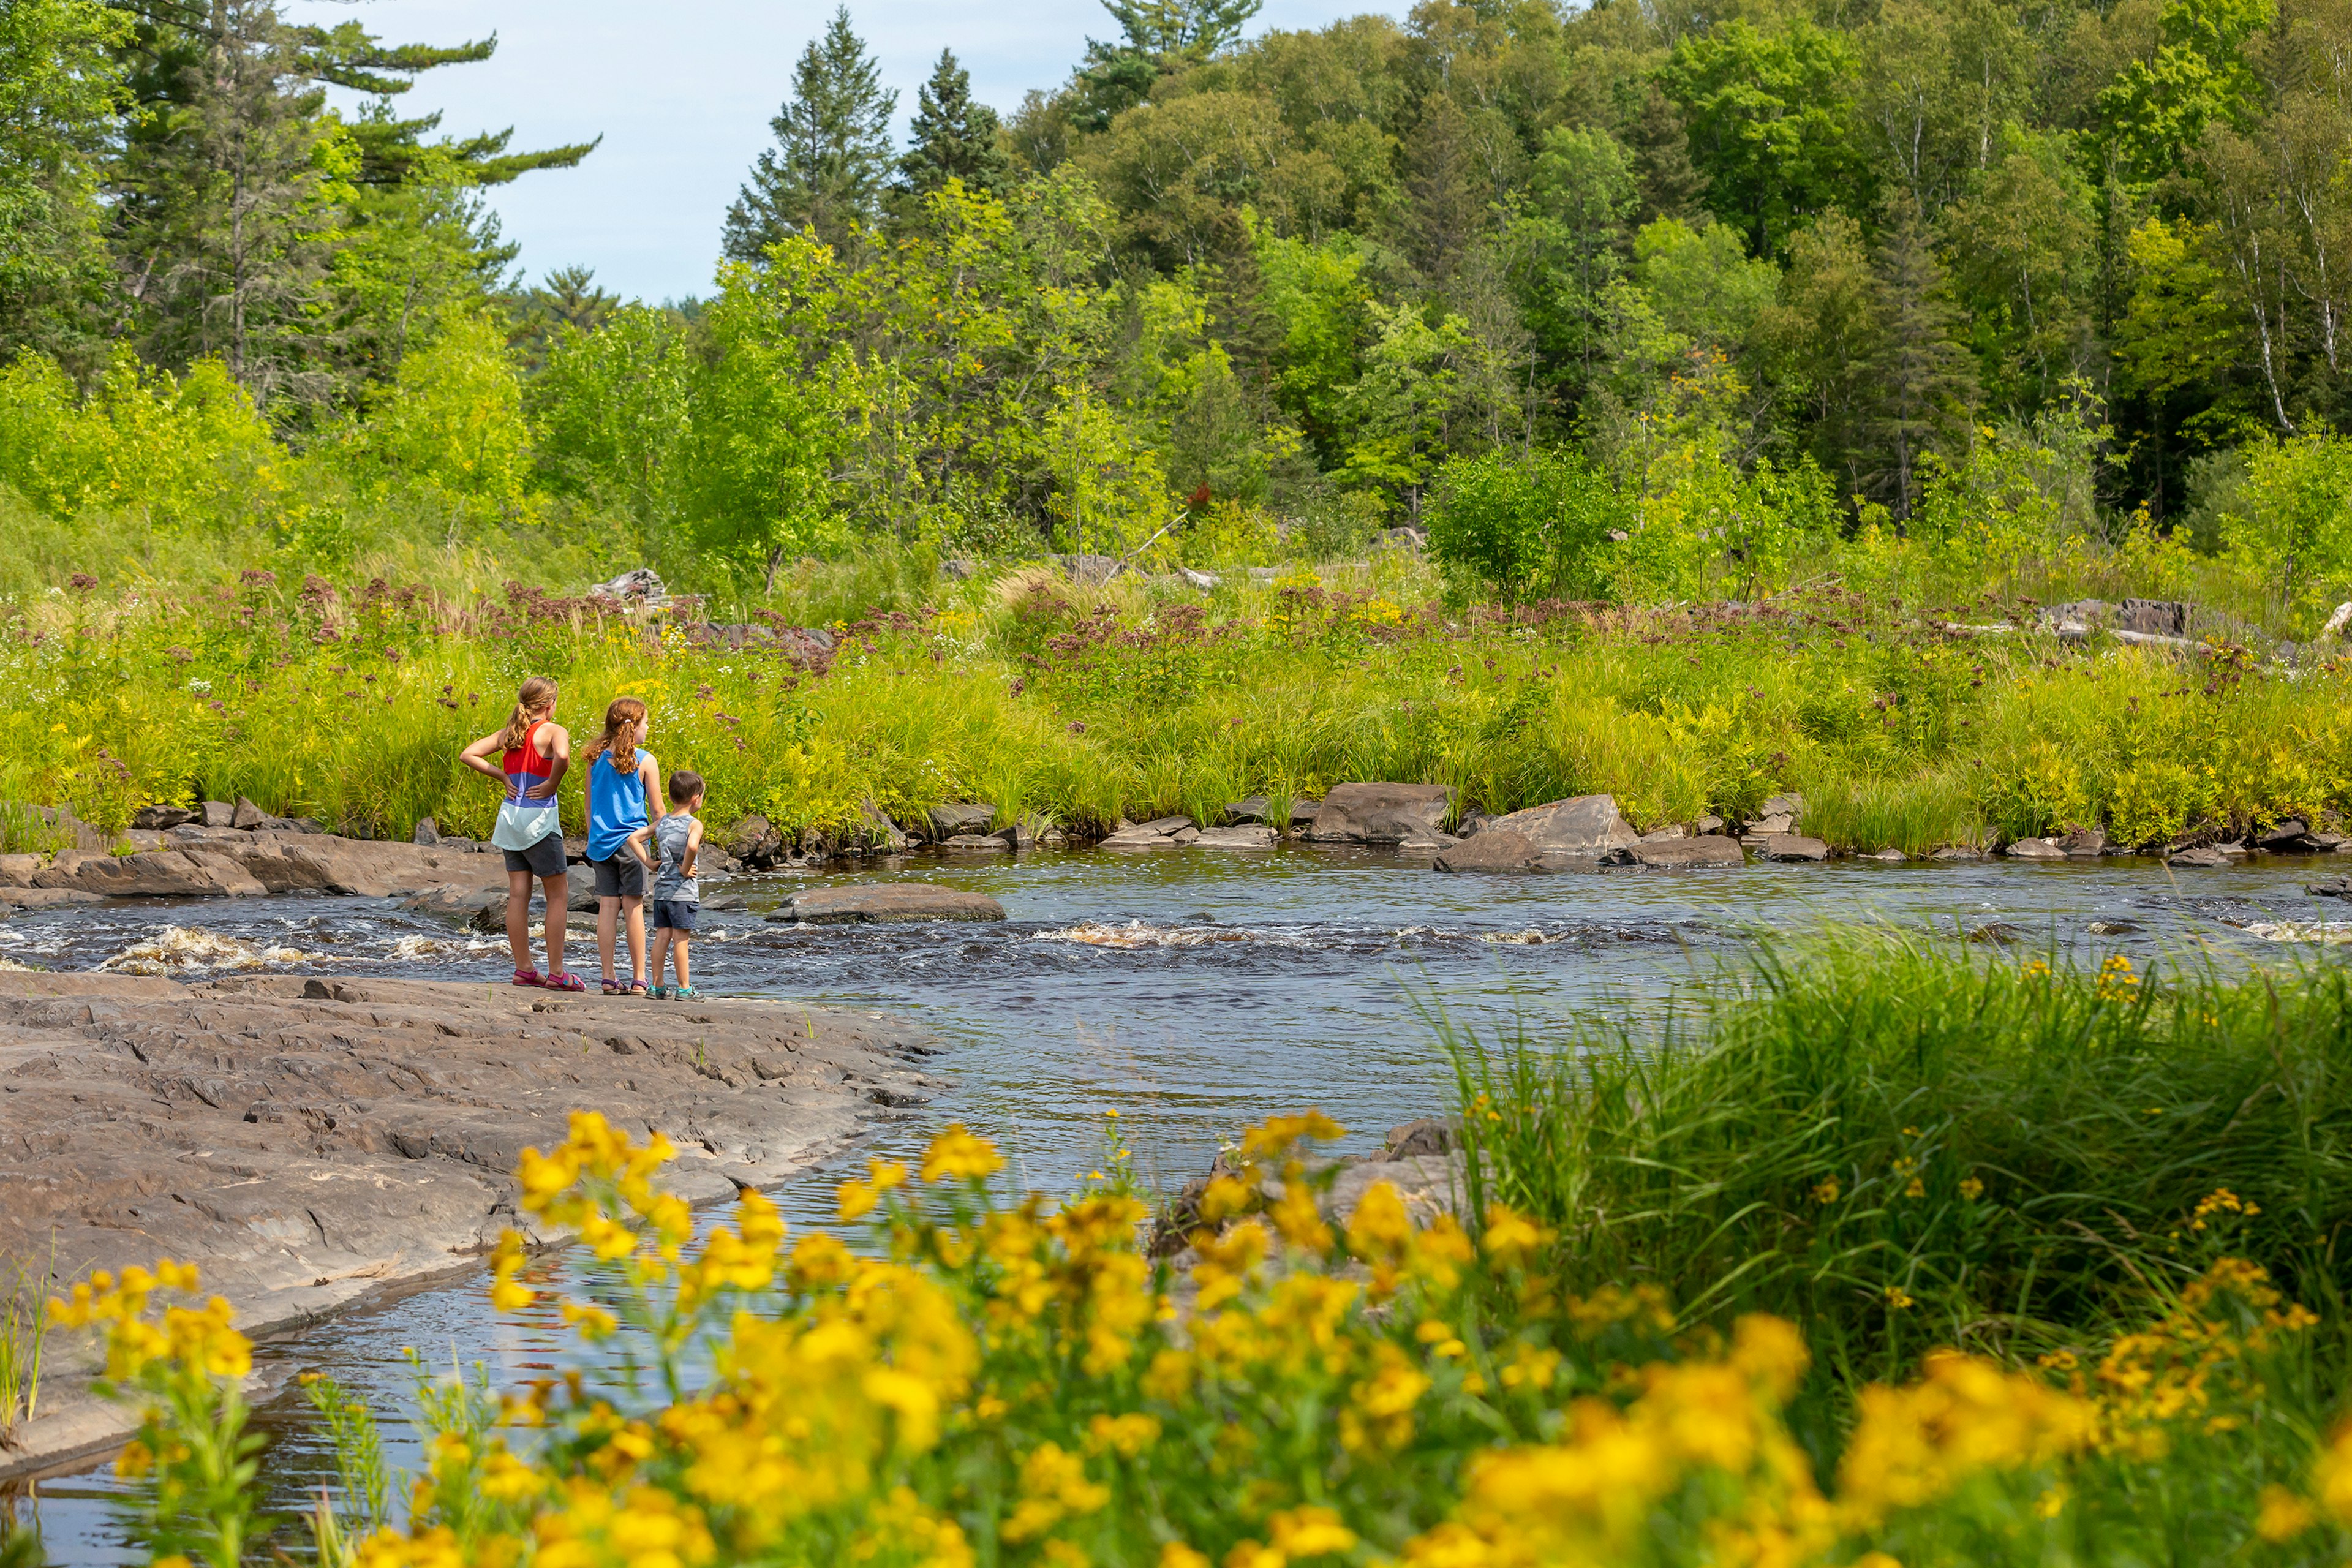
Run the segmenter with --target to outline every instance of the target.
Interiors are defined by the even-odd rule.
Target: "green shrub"
[[[1607,592],[1606,559],[1613,532],[1623,531],[1623,506],[1607,479],[1577,455],[1554,450],[1520,454],[1499,452],[1450,461],[1442,472],[1428,520],[1429,548],[1460,597],[1481,597],[1488,587],[1507,599],[1601,597]]]

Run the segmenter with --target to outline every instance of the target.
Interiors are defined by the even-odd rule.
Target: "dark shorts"
[[[594,868],[594,894],[600,898],[644,898],[647,889],[647,871],[643,863],[625,848],[605,859],[590,859],[589,864]]]
[[[551,833],[522,851],[504,850],[506,870],[509,872],[526,871],[541,879],[562,877],[568,869],[563,841],[560,836]]]
[[[682,933],[690,933],[695,931],[698,910],[698,900],[657,900],[653,905],[655,929],[670,929]]]

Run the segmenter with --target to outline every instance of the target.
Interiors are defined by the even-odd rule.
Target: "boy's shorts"
[[[684,934],[695,931],[698,910],[698,900],[659,900],[653,903],[654,918],[652,922],[655,929],[670,929]]]
[[[563,840],[559,835],[550,833],[522,851],[504,850],[505,868],[509,872],[524,871],[541,879],[565,876],[567,863]]]
[[[605,859],[590,859],[594,874],[594,894],[600,898],[643,898],[647,890],[646,867],[635,856],[625,849]]]

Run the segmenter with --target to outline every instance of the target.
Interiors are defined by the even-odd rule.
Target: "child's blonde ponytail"
[[[509,751],[520,748],[533,723],[541,719],[551,707],[557,694],[556,683],[550,679],[535,676],[526,679],[519,689],[515,706],[505,726],[497,738],[496,744],[499,749]]]

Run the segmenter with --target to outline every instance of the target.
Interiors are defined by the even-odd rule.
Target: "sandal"
[[[607,976],[602,982],[602,994],[609,996],[622,994],[628,989],[616,980]]]
[[[691,985],[680,985],[671,990],[670,999],[676,1001],[695,1001],[700,999],[700,993]]]
[[[641,980],[632,981],[625,989],[626,994],[635,997],[643,997],[648,995],[648,988],[646,983]]]
[[[667,1000],[670,994],[670,987],[661,984],[656,984],[650,989],[650,995],[652,999]]]
[[[514,972],[512,983],[516,986],[542,987],[547,983],[535,968],[533,969],[518,969]]]
[[[544,984],[547,989],[570,992],[584,992],[586,988],[584,982],[575,974],[567,972],[548,977]]]

